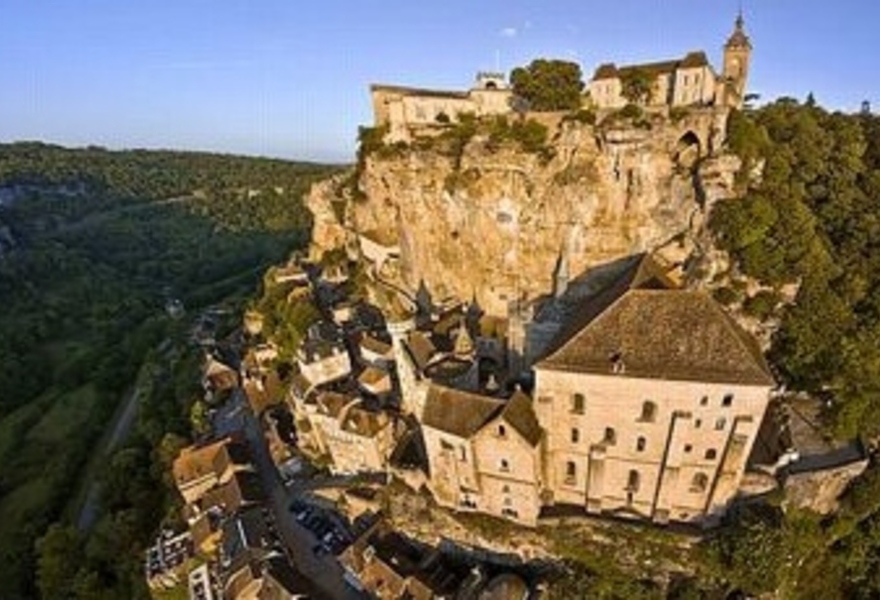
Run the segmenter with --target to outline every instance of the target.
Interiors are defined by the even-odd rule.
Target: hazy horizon
[[[505,73],[538,57],[570,59],[580,63],[586,81],[601,62],[632,63],[680,57],[690,50],[705,50],[716,69],[740,3],[736,0],[622,0],[589,4],[560,0],[539,7],[527,2],[489,0],[476,12],[463,0],[426,5],[392,2],[349,5],[339,0],[302,6],[271,0],[252,6],[230,0],[222,2],[161,0],[135,5],[99,0],[69,3],[54,1],[14,4],[5,9],[6,34],[0,39],[0,75],[8,92],[0,97],[0,142],[40,141],[68,146],[100,145],[109,149],[141,148],[204,151],[345,164],[353,160],[358,125],[371,123],[370,82],[466,90],[477,71],[499,69]],[[761,103],[784,95],[802,99],[811,91],[820,104],[832,110],[857,111],[863,100],[880,103],[880,81],[869,76],[878,72],[873,28],[880,6],[867,0],[850,0],[806,6],[795,0],[777,0],[771,4],[745,0],[743,8],[754,50],[749,91],[761,94]]]

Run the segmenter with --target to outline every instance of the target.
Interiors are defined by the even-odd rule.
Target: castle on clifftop
[[[583,102],[586,108],[605,109],[621,108],[628,102],[623,91],[627,78],[636,75],[650,79],[650,90],[643,102],[649,106],[683,107],[692,106],[715,106],[727,108],[741,108],[744,100],[752,48],[751,42],[745,32],[743,16],[739,13],[733,31],[724,46],[722,73],[717,75],[703,50],[690,52],[680,59],[618,67],[612,63],[600,64],[587,84]],[[372,84],[371,89],[375,125],[388,127],[388,141],[407,140],[411,129],[442,125],[456,120],[466,112],[479,117],[512,113],[513,92],[501,73],[479,73],[473,88],[466,91],[435,90],[392,85]]]

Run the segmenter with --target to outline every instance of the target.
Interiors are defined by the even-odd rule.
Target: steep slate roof
[[[413,331],[406,341],[405,347],[407,348],[416,366],[419,371],[424,371],[430,361],[437,354],[437,349],[435,345],[427,335],[421,331]]]
[[[540,440],[541,434],[541,429],[534,412],[531,398],[520,390],[517,390],[511,398],[506,403],[501,413],[502,417],[533,447],[537,445]]]
[[[590,296],[579,305],[569,308],[568,313],[571,318],[548,347],[543,356],[548,356],[557,350],[566,342],[611,305],[627,291],[633,289],[673,289],[678,287],[677,283],[667,276],[663,268],[648,254],[643,253],[633,256],[631,262],[614,278],[612,282],[598,292]]]
[[[680,290],[630,289],[539,363],[538,367],[556,370],[612,374],[611,356],[619,356],[627,376],[632,377],[770,386],[774,382],[756,342],[733,321],[714,300],[701,292]]]
[[[668,73],[672,73],[679,68],[691,68],[705,66],[709,64],[706,54],[702,51],[691,51],[682,59],[676,59],[640,64],[636,64],[617,67],[612,63],[606,63],[599,66],[594,73],[592,80],[596,81],[607,79],[612,79],[625,76],[629,72],[637,70],[643,71],[652,76]]]
[[[388,92],[400,94],[406,96],[414,96],[431,97],[455,99],[467,99],[469,96],[468,92],[439,90],[401,86],[397,85],[373,84],[370,86],[371,92]]]
[[[504,406],[504,401],[494,398],[445,387],[432,383],[427,394],[422,421],[423,425],[464,438],[470,438]]]

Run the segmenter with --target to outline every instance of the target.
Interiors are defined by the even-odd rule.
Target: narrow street
[[[241,390],[236,390],[232,400],[234,407],[229,416],[235,419],[241,419],[244,434],[250,446],[254,463],[258,471],[268,499],[268,506],[274,514],[276,527],[292,561],[300,571],[325,593],[328,600],[357,600],[370,597],[358,592],[343,580],[344,570],[334,556],[326,554],[316,556],[312,549],[318,542],[310,531],[298,524],[289,508],[296,495],[286,488],[272,461],[260,424],[248,407]]]

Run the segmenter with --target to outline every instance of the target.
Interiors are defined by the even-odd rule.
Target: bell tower
[[[725,87],[725,103],[729,106],[741,108],[744,100],[752,46],[748,37],[745,32],[742,11],[740,11],[735,22],[735,28],[724,47],[723,76]]]

